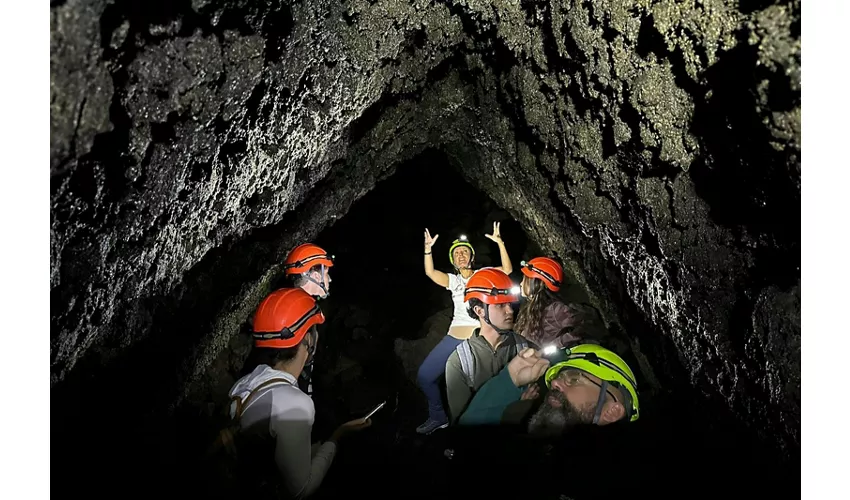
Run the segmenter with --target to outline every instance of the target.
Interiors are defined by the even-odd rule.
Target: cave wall
[[[403,66],[389,64],[405,45],[405,27],[384,34],[393,17],[374,15],[351,29],[335,5],[336,16],[325,20],[329,6],[293,5],[280,2],[124,2],[68,1],[51,8],[51,251],[52,383],[58,383],[91,346],[109,341],[120,349],[140,340],[150,328],[151,307],[144,299],[173,292],[185,274],[212,250],[240,239],[252,229],[281,222],[332,169],[357,173],[361,195],[370,186],[371,146],[363,153],[348,144],[364,131],[357,123],[393,77],[415,83],[431,66],[425,61],[409,61]],[[366,49],[357,29],[368,29],[370,33],[383,33],[381,42]],[[333,215],[345,214],[344,193],[336,193],[328,199],[342,198]],[[321,21],[334,29],[320,33],[313,28]],[[314,235],[326,217],[313,226]],[[435,15],[421,11],[420,19]]]
[[[800,178],[800,3],[796,1],[485,1],[481,0],[308,2],[227,0],[143,1],[69,0],[51,2],[51,386],[132,351],[160,352],[167,346],[179,374],[163,398],[175,405],[227,343],[279,273],[278,263],[293,244],[314,236],[402,162],[428,147],[445,149],[466,178],[514,216],[541,248],[561,254],[611,326],[626,330],[645,379],[655,388],[687,381],[784,445],[799,446],[800,399],[799,210]]]

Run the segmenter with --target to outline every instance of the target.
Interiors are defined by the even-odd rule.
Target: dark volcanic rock
[[[432,147],[443,150],[463,176],[514,217],[542,250],[560,254],[607,324],[625,331],[649,387],[701,391],[783,446],[800,446],[800,1],[758,2],[752,8],[721,0],[569,1],[446,0],[311,2],[216,0],[193,1],[69,0],[51,6],[51,386],[69,392],[90,378],[114,379],[140,362],[157,364],[157,378],[136,389],[157,392],[158,402],[127,402],[127,408],[173,407],[189,394],[237,332],[280,273],[281,258],[296,243],[315,236],[403,162]]]

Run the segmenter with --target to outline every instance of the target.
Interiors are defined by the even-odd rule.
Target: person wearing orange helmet
[[[519,300],[520,288],[515,286],[507,274],[496,268],[484,268],[475,272],[466,284],[464,298],[469,316],[476,319],[479,324],[470,338],[461,342],[448,358],[446,365],[447,396],[451,421],[456,423],[475,392],[491,378],[501,371],[513,357],[527,347],[537,349],[537,345],[528,341],[513,331],[513,304]]]
[[[427,420],[416,429],[417,433],[427,434],[448,426],[448,418],[444,410],[439,381],[445,370],[447,359],[460,342],[470,337],[479,324],[477,320],[468,316],[463,299],[465,286],[474,272],[472,267],[475,255],[474,248],[464,235],[456,239],[449,249],[449,259],[456,272],[447,274],[435,269],[432,254],[432,248],[439,235],[431,236],[429,230],[425,228],[425,273],[432,281],[451,292],[454,306],[453,317],[446,336],[432,349],[419,368],[417,376],[418,384],[428,399],[429,411]],[[504,242],[500,234],[500,222],[493,222],[493,233],[484,235],[499,246],[502,265],[500,269],[509,274],[512,268]]]
[[[294,287],[299,288],[318,299],[327,298],[331,281],[329,270],[334,265],[333,256],[329,255],[324,249],[312,243],[305,243],[297,246],[289,252],[285,261],[284,268],[285,275],[290,279]],[[312,359],[303,369],[299,381],[299,385],[306,394],[312,396],[313,392],[312,380],[313,364]]]
[[[372,424],[370,420],[356,419],[341,425],[326,442],[314,447],[311,443],[311,431],[315,416],[313,400],[298,388],[297,381],[302,369],[312,358],[316,348],[316,328],[325,318],[315,299],[299,287],[275,290],[262,301],[254,315],[252,329],[254,343],[245,368],[251,371],[236,382],[229,392],[231,399],[230,414],[239,427],[236,440],[240,457],[246,460],[246,467],[258,476],[251,479],[263,479],[261,471],[273,460],[279,475],[279,481],[274,481],[292,498],[302,498],[312,495],[320,485],[335,455],[340,438],[349,432],[362,429]]]
[[[291,279],[294,287],[301,288],[312,296],[319,298],[326,298],[329,294],[329,289],[331,281],[329,270],[334,265],[332,256],[327,253],[324,249],[312,243],[304,243],[291,250],[287,256],[284,265],[285,275]]]
[[[522,296],[527,299],[519,309],[516,331],[527,339],[543,346],[553,345],[560,348],[578,339],[573,331],[578,322],[578,315],[556,295],[560,290],[564,280],[563,267],[555,260],[548,257],[536,257],[527,262],[521,261],[521,271],[524,275],[521,285]]]

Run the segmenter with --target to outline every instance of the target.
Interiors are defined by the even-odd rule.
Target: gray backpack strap
[[[269,389],[271,386],[283,384],[292,384],[289,380],[282,378],[275,378],[264,382],[252,390],[244,400],[237,396],[231,396],[231,403],[228,407],[228,413],[233,408],[235,415],[232,416],[228,426],[220,430],[219,435],[208,450],[208,454],[214,453],[219,449],[223,447],[231,456],[235,457],[238,451],[235,444],[236,436],[240,431],[241,427],[241,418],[246,410],[257,400],[256,396],[264,389]]]
[[[466,340],[460,343],[456,349],[461,365],[462,370],[467,377],[470,385],[474,384],[474,364],[472,351],[468,341]]]
[[[269,388],[270,386],[284,384],[292,384],[289,380],[282,378],[274,378],[264,382],[251,391],[244,400],[243,400],[237,396],[232,396],[231,400],[235,405],[235,413],[234,420],[238,421],[253,401],[252,400],[259,394],[261,390]]]
[[[518,334],[514,333],[514,338],[516,347],[516,351],[515,355],[517,355],[521,352],[528,347],[528,344],[524,337]]]

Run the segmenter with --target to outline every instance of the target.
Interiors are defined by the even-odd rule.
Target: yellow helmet
[[[458,239],[454,240],[449,250],[449,257],[450,261],[453,266],[455,265],[454,261],[453,252],[456,248],[463,246],[469,248],[471,253],[470,266],[474,260],[475,254],[474,248],[472,246],[468,241],[465,235],[461,235]]]
[[[636,380],[632,371],[623,359],[612,351],[596,344],[581,344],[565,351],[566,360],[555,364],[547,369],[544,378],[547,387],[551,387],[551,383],[562,370],[569,368],[577,369],[593,375],[608,383],[617,387],[623,391],[628,401],[622,402],[631,423],[639,419],[639,403]]]

